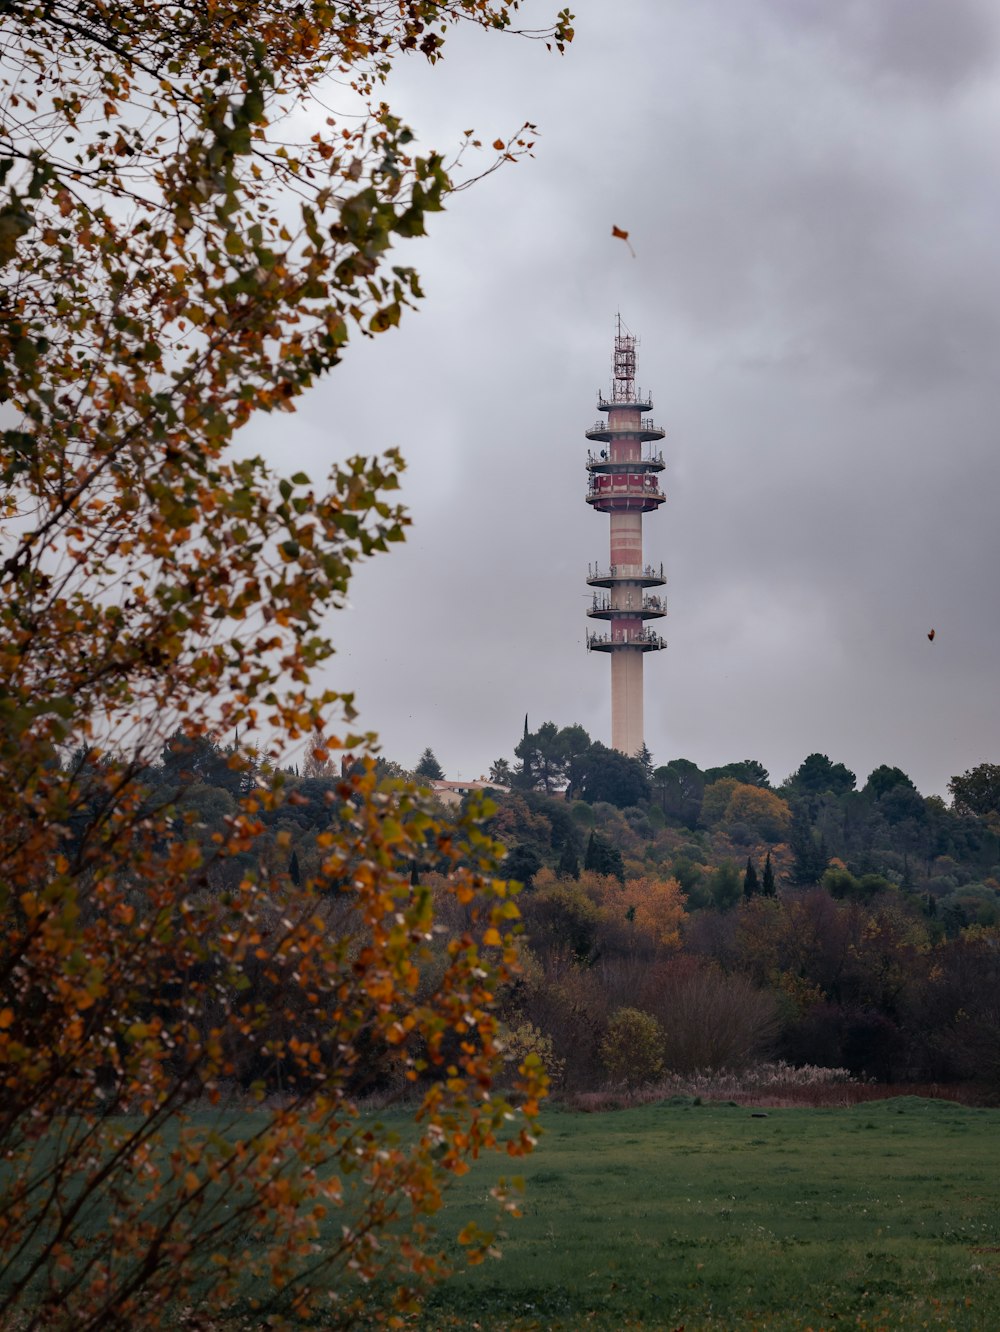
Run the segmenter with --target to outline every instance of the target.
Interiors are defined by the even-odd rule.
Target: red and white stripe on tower
[[[608,415],[585,433],[600,448],[587,454],[589,478],[587,501],[596,511],[610,515],[610,556],[608,568],[589,565],[587,583],[595,589],[589,617],[609,622],[607,633],[587,632],[587,650],[611,653],[612,703],[612,747],[634,757],[643,747],[643,660],[645,653],[666,648],[665,640],[645,624],[666,615],[666,598],[647,589],[665,586],[662,562],[657,569],[643,558],[642,514],[656,510],[666,497],[659,488],[658,475],[664,468],[663,454],[654,445],[666,435],[645,413],[652,411],[652,398],[635,387],[637,338],[624,331],[619,314],[615,341],[611,398],[598,394],[598,409]]]

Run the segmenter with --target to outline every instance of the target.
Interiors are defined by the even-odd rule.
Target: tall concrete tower
[[[655,510],[666,498],[659,488],[657,474],[664,469],[663,453],[653,447],[666,432],[652,423],[652,398],[635,387],[637,339],[625,331],[618,315],[614,352],[611,398],[598,394],[598,408],[608,416],[586,432],[586,437],[600,446],[597,452],[588,451],[587,468],[589,475],[587,501],[596,511],[610,515],[610,556],[608,568],[589,566],[587,583],[595,589],[589,617],[609,622],[607,633],[587,632],[587,650],[611,654],[612,714],[612,747],[634,757],[643,746],[643,655],[666,648],[666,641],[645,624],[666,615],[666,598],[647,590],[665,585],[662,562],[657,569],[643,558],[642,515]]]

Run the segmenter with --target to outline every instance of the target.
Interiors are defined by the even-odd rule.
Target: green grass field
[[[736,1105],[663,1104],[590,1116],[548,1109],[540,1148],[519,1167],[526,1186],[522,1220],[504,1219],[500,1227],[501,1258],[460,1272],[432,1295],[421,1326],[428,1329],[713,1329],[1000,1329],[1000,1112],[906,1097],[844,1109],[769,1110],[765,1117]],[[495,1159],[463,1179],[452,1191],[441,1225],[442,1236],[489,1215],[486,1192],[498,1169]]]
[[[492,1155],[454,1184],[436,1221],[440,1244],[454,1253],[455,1275],[431,1293],[413,1332],[459,1329],[468,1332],[615,1332],[619,1329],[798,1332],[855,1328],[899,1332],[928,1328],[972,1332],[1000,1332],[1000,1110],[972,1109],[937,1100],[901,1097],[847,1108],[754,1110],[732,1104],[664,1103],[591,1115],[551,1107],[542,1114],[545,1132],[535,1153],[524,1162]],[[499,1258],[469,1269],[454,1238],[469,1220],[488,1227],[498,1216],[489,1191],[501,1172],[524,1176],[523,1217],[498,1219]],[[406,1138],[413,1122],[398,1111],[375,1117]],[[230,1131],[240,1135],[258,1126],[258,1115],[235,1113]],[[256,1332],[258,1321],[248,1313],[242,1325]],[[369,1302],[378,1307],[379,1292],[369,1287]]]

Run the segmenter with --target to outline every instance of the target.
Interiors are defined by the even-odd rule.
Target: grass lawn
[[[547,1110],[543,1140],[528,1162],[512,1163],[527,1184],[522,1220],[503,1218],[499,1234],[502,1258],[458,1273],[431,1296],[421,1327],[468,1329],[729,1329],[1000,1329],[1000,1111],[964,1108],[945,1102],[903,1097],[841,1109],[773,1109],[763,1113],[732,1105],[663,1104],[593,1115]],[[495,1157],[456,1184],[441,1220],[442,1237],[489,1215],[487,1192],[499,1169]]]

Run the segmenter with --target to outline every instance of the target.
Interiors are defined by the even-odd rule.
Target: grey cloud
[[[615,310],[641,335],[639,374],[667,431],[667,505],[645,525],[646,552],[669,569],[668,651],[647,661],[647,742],[660,761],[680,752],[706,765],[753,753],[780,777],[819,747],[864,775],[880,762],[899,763],[924,790],[943,791],[949,775],[1000,753],[994,677],[1000,646],[996,497],[1000,490],[1000,177],[995,160],[996,47],[991,9],[982,4],[800,4],[638,0],[613,6],[582,0],[576,44],[562,61],[516,43],[462,38],[433,72],[408,63],[390,98],[436,147],[458,139],[469,124],[494,132],[528,117],[541,125],[536,160],[497,174],[462,196],[404,256],[421,270],[429,299],[392,334],[357,346],[289,422],[256,425],[247,441],[319,473],[326,457],[399,444],[410,461],[403,492],[415,522],[408,544],[362,569],[336,631],[342,647],[329,682],[356,690],[364,724],[381,732],[387,753],[409,763],[430,743],[450,774],[476,775],[515,744],[526,712],[609,737],[608,662],[585,654],[586,562],[607,555],[607,525],[584,505],[586,430],[608,371]],[[609,235],[612,223],[629,229],[637,259]],[[935,36],[933,8],[954,24]]]
[[[768,0],[780,22],[791,27],[799,26],[833,40],[843,54],[864,74],[897,83],[911,91],[952,92],[970,79],[989,73],[997,53],[998,29],[996,10],[987,0],[837,0]]]

